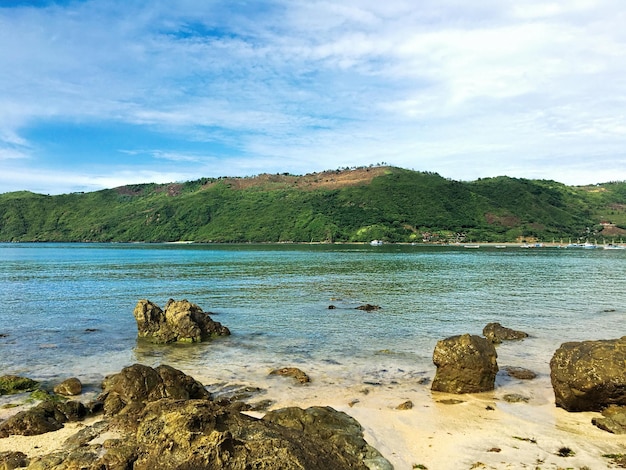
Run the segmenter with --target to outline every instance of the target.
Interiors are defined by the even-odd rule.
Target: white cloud
[[[274,1],[234,6],[228,1],[199,2],[188,0],[148,2],[91,0],[44,8],[0,9],[0,136],[1,160],[30,158],[22,171],[36,170],[40,158],[54,158],[53,151],[31,131],[58,122],[138,126],[181,142],[181,148],[161,151],[160,158],[189,165],[189,174],[220,168],[219,158],[229,158],[222,168],[247,174],[268,171],[309,171],[385,161],[461,179],[498,174],[532,174],[548,178],[578,178],[567,163],[599,156],[618,172],[626,142],[623,108],[626,103],[626,18],[618,0],[573,0],[501,2],[495,1],[426,0],[416,3],[408,0]],[[578,172],[595,182],[605,175],[597,167]],[[185,149],[187,141],[206,143],[206,151]],[[129,151],[156,147],[148,142],[137,142]],[[106,181],[94,172],[89,184]],[[227,148],[219,153],[212,150],[213,143]]]

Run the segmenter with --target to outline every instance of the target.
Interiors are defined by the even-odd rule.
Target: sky
[[[304,173],[383,163],[420,171],[436,172],[447,178],[464,181],[496,176],[555,180],[572,186],[626,180],[626,9],[622,0],[257,0],[40,0],[36,1],[0,0],[0,193],[23,190],[46,194],[91,191],[138,183],[164,183],[222,176],[248,176],[264,173]]]

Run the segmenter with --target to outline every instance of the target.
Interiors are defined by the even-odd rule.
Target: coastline
[[[622,437],[600,430],[591,424],[591,419],[600,413],[569,413],[556,407],[549,379],[543,376],[531,381],[513,381],[497,386],[493,392],[463,395],[454,395],[430,391],[430,385],[410,381],[388,385],[359,384],[348,387],[316,380],[306,385],[297,385],[287,378],[275,378],[268,381],[269,387],[261,398],[274,400],[271,410],[286,407],[330,406],[355,418],[363,427],[366,440],[389,460],[397,470],[416,468],[435,470],[484,468],[488,469],[549,468],[610,468],[608,454],[626,454],[626,443]],[[65,440],[79,430],[101,419],[98,415],[80,423],[68,423],[62,430],[38,436],[11,436],[0,440],[0,451],[22,451],[30,457],[46,454],[60,448]],[[529,398],[528,402],[509,403],[502,398],[507,394],[517,394]],[[205,385],[215,383],[215,377],[194,374],[195,378]],[[557,455],[561,448],[572,449],[573,455],[566,457]],[[5,418],[19,409],[0,410],[0,418]],[[410,409],[396,409],[408,400],[413,404]],[[265,412],[252,412],[248,415],[260,418]]]

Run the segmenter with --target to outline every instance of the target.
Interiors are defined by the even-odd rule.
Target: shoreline
[[[570,413],[556,407],[549,378],[542,376],[531,381],[506,381],[493,391],[478,394],[456,395],[430,391],[430,385],[411,381],[385,385],[357,384],[348,387],[316,380],[306,385],[297,385],[286,377],[269,378],[267,384],[220,384],[258,386],[270,384],[262,394],[251,400],[270,399],[274,401],[270,409],[289,407],[330,406],[355,418],[363,427],[365,439],[391,462],[395,469],[425,468],[431,470],[549,468],[568,468],[583,469],[610,468],[607,454],[625,454],[626,450],[625,438],[601,430],[591,424],[591,419],[601,414],[592,412]],[[61,447],[65,439],[86,426],[101,420],[101,415],[82,422],[67,424],[59,431],[31,437],[15,436],[0,439],[0,451],[22,451],[30,457],[46,454]],[[217,378],[196,373],[191,375],[210,389]],[[502,398],[507,394],[517,394],[529,398],[528,402],[509,403]],[[0,418],[6,418],[20,409],[0,409]],[[570,449],[575,453],[567,458],[557,455],[561,448]],[[413,404],[410,409],[396,409],[408,400]],[[262,417],[266,412],[245,412],[253,417]],[[83,401],[88,398],[82,395],[74,398]]]

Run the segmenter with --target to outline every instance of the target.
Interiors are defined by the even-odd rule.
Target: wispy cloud
[[[619,0],[594,0],[497,2],[492,0],[461,3],[456,0],[392,0],[302,1],[272,0],[249,3],[187,0],[155,1],[90,0],[49,2],[45,7],[0,7],[0,159],[19,172],[56,171],[45,192],[71,191],[87,177],[94,188],[104,183],[103,167],[118,181],[156,173],[179,179],[212,176],[224,169],[249,174],[264,171],[305,172],[384,161],[405,167],[436,171],[449,178],[466,179],[503,174],[524,177],[551,178],[574,184],[626,178],[623,150],[626,146],[626,45],[625,14]],[[0,171],[0,190],[31,189],[29,181],[10,178],[7,171]],[[83,125],[95,130],[102,125],[102,134],[92,146],[77,137]],[[114,159],[120,148],[126,151],[123,163]],[[148,134],[168,143],[145,141]],[[85,173],[80,177],[71,171],[78,166]],[[77,160],[64,168],[70,157]]]

